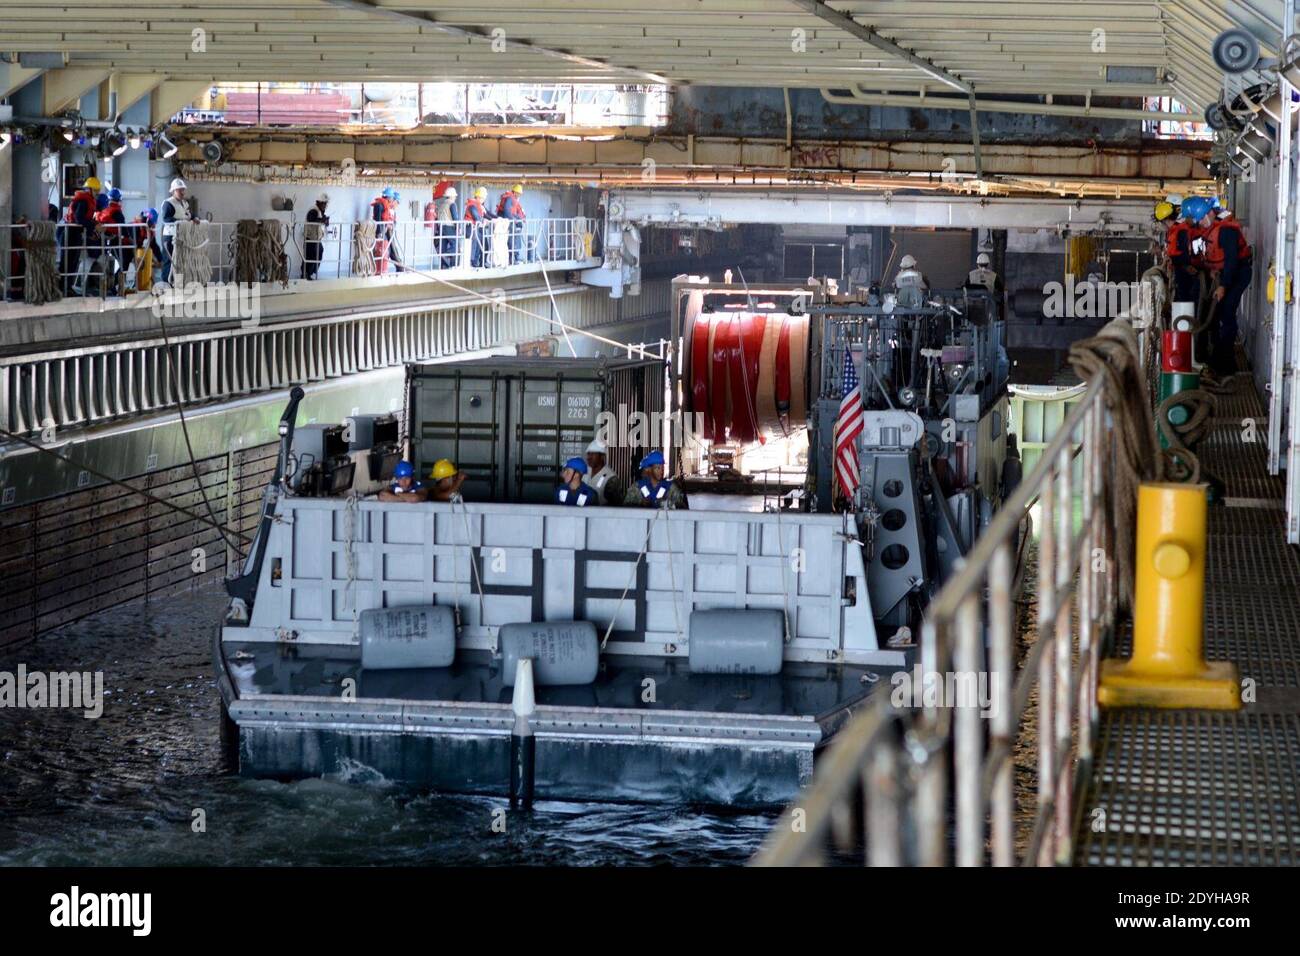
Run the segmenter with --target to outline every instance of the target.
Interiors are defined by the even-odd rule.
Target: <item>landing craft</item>
[[[366,456],[343,439],[344,424],[296,434],[297,389],[282,420],[280,455],[242,575],[227,583],[232,600],[214,647],[227,724],[243,774],[284,778],[326,775],[358,760],[393,780],[440,790],[518,796],[518,767],[529,766],[528,794],[544,799],[698,802],[752,807],[785,804],[810,778],[815,757],[886,673],[912,666],[924,610],[1018,477],[1018,459],[1007,435],[1007,374],[1000,298],[981,286],[908,297],[875,287],[839,296],[831,284],[747,289],[682,276],[673,283],[675,361],[491,360],[410,367],[401,454],[424,476],[435,462],[454,459],[465,474],[465,502],[391,503],[353,492],[360,471],[373,481],[389,480],[397,453]],[[583,452],[604,413],[620,407],[693,425],[684,442],[667,435],[667,470],[685,490],[687,509],[551,505],[557,464]],[[609,447],[610,461],[626,480],[652,442],[640,447]],[[536,683],[527,715],[512,710],[516,669]],[[523,760],[519,721],[532,736]]]

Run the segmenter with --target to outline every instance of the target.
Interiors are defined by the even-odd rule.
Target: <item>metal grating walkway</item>
[[[1095,761],[1081,801],[1075,860],[1078,865],[1165,866],[1216,865],[1300,865],[1300,553],[1284,543],[1283,478],[1267,475],[1264,412],[1252,387],[1242,379],[1243,388],[1220,405],[1219,418],[1201,450],[1202,467],[1225,482],[1227,503],[1210,508],[1204,655],[1211,660],[1233,660],[1257,685],[1257,700],[1238,713],[1138,710],[1102,711]],[[1129,654],[1129,638],[1118,639],[1117,656]],[[1255,442],[1241,419],[1256,418]]]

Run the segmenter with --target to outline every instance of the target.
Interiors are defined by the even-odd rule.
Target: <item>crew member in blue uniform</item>
[[[410,503],[428,501],[428,491],[420,480],[416,478],[413,465],[408,461],[403,460],[397,464],[394,470],[394,478],[388,489],[381,491],[378,496],[380,501]]]
[[[663,454],[658,450],[653,450],[643,458],[640,464],[641,476],[639,480],[629,487],[624,500],[625,505],[649,507],[681,508],[685,506],[685,499],[680,489],[664,476],[665,462]]]
[[[556,502],[562,505],[584,507],[595,503],[597,498],[596,492],[584,481],[587,470],[586,461],[580,457],[573,457],[567,460],[561,471],[561,483],[556,490]]]

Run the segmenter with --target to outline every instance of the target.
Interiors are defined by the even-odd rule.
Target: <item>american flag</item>
[[[860,476],[856,443],[864,427],[864,417],[862,397],[853,350],[845,350],[842,386],[842,398],[834,429],[833,453],[835,478],[840,494],[849,499],[855,495],[860,483]]]

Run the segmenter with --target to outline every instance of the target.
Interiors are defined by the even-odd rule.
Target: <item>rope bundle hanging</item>
[[[181,221],[176,223],[176,230],[172,254],[172,285],[179,286],[194,283],[205,285],[211,281],[212,267],[206,248],[209,243],[206,233],[206,223],[199,221]]]
[[[231,239],[230,256],[234,266],[234,281],[241,283],[277,282],[287,286],[288,278],[288,265],[285,247],[288,237],[286,224],[278,220],[240,219],[237,224],[235,232]]]
[[[1099,378],[1103,381],[1104,401],[1111,415],[1116,455],[1107,480],[1112,481],[1116,534],[1114,557],[1119,585],[1119,598],[1123,608],[1131,608],[1133,602],[1138,488],[1141,483],[1163,480],[1165,461],[1158,442],[1146,381],[1139,356],[1137,334],[1128,319],[1117,319],[1102,328],[1096,336],[1074,343],[1069,350],[1069,363],[1079,377],[1090,384]]]
[[[376,275],[375,249],[376,233],[376,223],[372,220],[365,220],[356,224],[353,231],[353,237],[351,267],[351,275],[356,278]]]
[[[56,260],[55,223],[46,221],[28,222],[25,240],[24,298],[29,305],[61,300]]]

